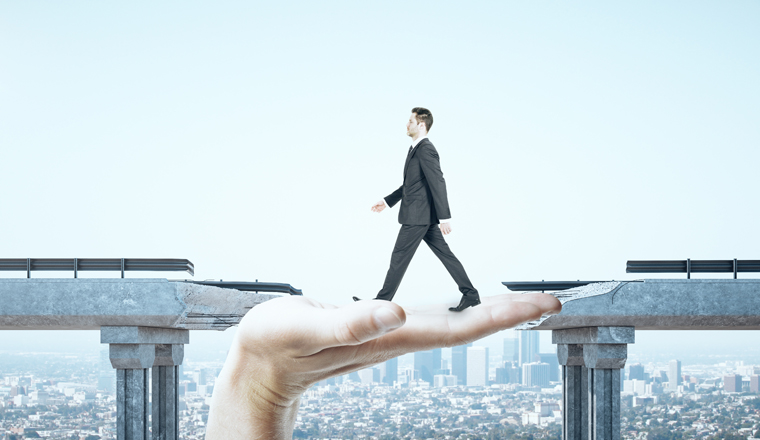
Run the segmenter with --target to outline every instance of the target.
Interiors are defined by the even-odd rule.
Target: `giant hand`
[[[275,299],[254,307],[242,320],[222,371],[216,381],[207,427],[206,440],[260,439],[275,440],[291,439],[301,394],[318,381],[364,368],[410,352],[462,345],[544,315],[559,312],[561,306],[558,300],[546,293],[508,294],[482,298],[482,304],[459,313],[450,313],[445,305],[404,309],[391,301],[360,301],[341,307],[321,303],[309,298],[292,296]]]

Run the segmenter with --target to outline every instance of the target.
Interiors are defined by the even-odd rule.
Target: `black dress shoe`
[[[352,297],[355,302],[357,302],[361,300],[359,297],[355,296]]]
[[[479,298],[471,299],[463,296],[458,306],[454,307],[450,307],[449,310],[455,312],[460,312],[469,307],[473,307],[481,303]]]

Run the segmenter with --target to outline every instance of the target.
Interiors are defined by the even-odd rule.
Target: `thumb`
[[[360,301],[343,307],[326,310],[321,314],[320,325],[313,326],[316,352],[327,348],[350,345],[358,345],[377,338],[404,325],[406,318],[404,310],[393,302],[372,300],[370,301]]]

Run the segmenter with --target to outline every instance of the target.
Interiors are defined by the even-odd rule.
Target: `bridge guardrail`
[[[684,260],[627,260],[626,273],[686,273],[689,280],[692,273],[733,273],[736,280],[738,272],[755,273],[760,272],[760,260],[694,260],[688,259]]]
[[[27,271],[27,278],[31,278],[31,271],[73,271],[75,279],[80,271],[120,271],[123,279],[125,271],[174,271],[187,272],[194,276],[194,264],[186,259],[155,259],[133,258],[88,258],[84,259],[72,258],[8,258],[0,260],[0,271]]]

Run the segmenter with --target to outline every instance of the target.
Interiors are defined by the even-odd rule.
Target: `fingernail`
[[[385,332],[395,329],[403,325],[402,321],[397,315],[387,308],[383,307],[378,309],[373,313],[373,317],[378,328]]]

